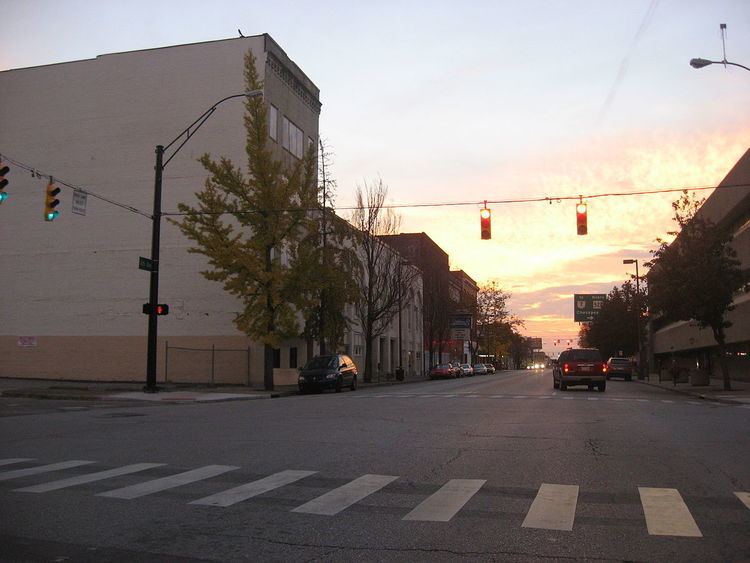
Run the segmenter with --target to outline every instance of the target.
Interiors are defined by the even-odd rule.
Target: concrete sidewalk
[[[701,399],[736,404],[750,404],[750,382],[731,380],[732,391],[724,391],[722,379],[711,378],[708,385],[694,386],[687,382],[678,382],[676,386],[672,379],[659,381],[659,374],[651,372],[649,380],[634,380],[640,383],[691,396]]]
[[[115,382],[69,381],[42,379],[30,379],[0,378],[0,396],[7,397],[66,400],[115,400],[178,403],[231,401],[276,398],[299,394],[296,386],[277,386],[273,392],[241,386],[223,385],[214,386],[165,383],[158,384],[159,393],[147,393],[143,391],[144,382]],[[359,384],[360,389],[375,386],[396,385],[426,381],[427,377],[415,377],[400,381],[385,381]]]

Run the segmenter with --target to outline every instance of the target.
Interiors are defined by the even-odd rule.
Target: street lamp
[[[744,69],[750,71],[750,68],[740,64],[727,61],[726,58],[726,47],[725,36],[727,25],[723,23],[719,25],[722,37],[723,51],[723,59],[720,61],[713,61],[701,58],[694,58],[690,60],[690,66],[697,69],[703,68],[712,64],[723,64],[726,68],[726,65],[736,66]]]
[[[641,345],[642,343],[641,339],[640,320],[640,296],[638,259],[625,259],[622,263],[626,265],[635,264],[636,270],[636,296],[634,306],[636,314],[636,324],[638,348],[638,378],[643,380],[643,366]]]
[[[254,90],[246,93],[229,96],[220,100],[214,104],[185,129],[166,146],[157,145],[155,149],[156,156],[154,198],[152,218],[152,233],[148,318],[147,357],[147,376],[144,391],[154,393],[158,391],[156,384],[157,330],[157,314],[159,271],[160,229],[161,209],[162,174],[165,167],[195,133],[211,116],[220,104],[230,99],[244,97],[249,99],[263,94],[263,90]],[[179,141],[183,139],[176,147],[168,158],[164,160],[165,152]]]

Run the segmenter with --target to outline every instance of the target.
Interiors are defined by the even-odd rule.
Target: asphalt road
[[[0,523],[0,559],[44,561],[257,560],[530,561],[552,559],[635,561],[726,561],[750,559],[750,465],[750,407],[706,402],[632,382],[609,381],[606,393],[577,388],[564,392],[552,390],[551,372],[520,372],[267,400],[181,405],[94,404],[0,399]]]

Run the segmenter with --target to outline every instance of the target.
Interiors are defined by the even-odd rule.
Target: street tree
[[[354,230],[346,221],[336,215],[334,208],[336,182],[331,173],[332,154],[328,146],[321,140],[319,144],[318,167],[318,199],[319,209],[310,214],[311,228],[302,237],[298,246],[292,251],[296,258],[298,267],[293,272],[297,306],[304,312],[304,329],[302,335],[308,342],[308,357],[312,355],[312,344],[315,339],[319,341],[320,355],[338,350],[351,321],[346,315],[346,305],[354,302],[358,296],[356,270],[361,267],[354,248]]]
[[[520,355],[521,348],[520,343],[522,338],[517,331],[523,325],[523,321],[510,314],[507,304],[512,294],[503,291],[498,282],[494,281],[480,287],[477,297],[476,310],[476,319],[479,336],[479,347],[488,355],[513,355],[512,350],[517,351],[516,358]]]
[[[659,247],[652,251],[653,259],[648,263],[649,307],[652,313],[662,315],[667,322],[696,320],[700,328],[710,328],[718,347],[718,356],[723,379],[724,390],[732,390],[726,356],[726,329],[732,325],[726,318],[726,314],[733,309],[732,304],[735,292],[742,287],[746,279],[731,243],[732,235],[728,229],[718,226],[698,212],[702,203],[684,192],[683,196],[673,203],[674,219],[680,229],[668,233],[676,237],[671,244],[658,238]]]
[[[642,309],[643,299],[637,299],[635,286],[632,281],[627,281],[621,286],[615,286],[606,297],[596,318],[591,323],[583,323],[579,331],[579,342],[581,346],[586,347],[596,348],[607,358],[618,355],[633,356],[638,352],[637,314],[642,314],[642,310],[636,313],[637,308]]]
[[[397,234],[400,227],[400,217],[391,209],[385,206],[388,189],[381,179],[376,183],[366,183],[356,189],[356,207],[352,214],[351,222],[356,232],[356,239],[361,267],[356,271],[358,294],[354,302],[355,311],[361,323],[365,342],[364,373],[364,381],[368,382],[372,380],[374,364],[373,349],[375,339],[384,334],[389,324],[397,314],[418,274],[418,269],[404,262],[402,255],[377,237]]]
[[[209,174],[203,189],[196,194],[197,206],[180,203],[178,207],[184,218],[172,222],[196,245],[188,251],[206,256],[210,268],[200,273],[207,279],[222,283],[225,290],[239,298],[243,309],[235,315],[234,323],[240,331],[264,345],[264,387],[269,390],[273,389],[273,351],[283,339],[300,334],[297,318],[299,276],[294,274],[300,263],[297,249],[301,236],[316,229],[308,211],[317,205],[314,150],[310,150],[304,157],[287,165],[275,159],[267,142],[268,132],[266,104],[260,96],[245,101],[247,172],[224,157],[215,160],[208,154],[201,156],[200,161]],[[247,91],[262,89],[253,54],[249,51],[245,58],[245,78]]]

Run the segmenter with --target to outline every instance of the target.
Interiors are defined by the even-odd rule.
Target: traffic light
[[[587,235],[587,204],[582,202],[581,202],[576,205],[577,232],[578,235]]]
[[[0,160],[0,204],[8,198],[8,194],[4,191],[9,182],[4,176],[9,172],[9,168],[6,164],[5,167]]]
[[[156,304],[155,307],[155,315],[168,315],[169,311],[169,306],[166,304]],[[149,303],[143,303],[142,310],[143,314],[150,314],[151,311],[151,307]]]
[[[491,239],[491,210],[486,207],[480,210],[480,216],[481,240],[487,240]]]
[[[60,188],[54,186],[54,182],[50,181],[46,188],[45,204],[44,217],[45,221],[52,221],[59,215],[59,211],[54,209],[59,205],[60,201],[55,197],[61,192]]]

